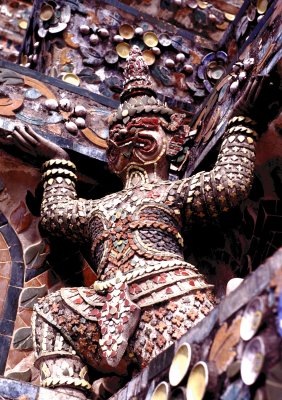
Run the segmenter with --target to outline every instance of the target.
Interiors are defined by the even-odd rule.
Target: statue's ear
[[[185,141],[185,136],[184,136],[181,134],[175,133],[171,138],[169,141],[168,149],[167,154],[169,157],[173,157],[177,155],[182,148]]]
[[[189,134],[190,128],[186,123],[186,114],[175,113],[170,116],[170,121],[166,121],[165,119],[161,118],[160,120],[160,124],[164,129],[168,135],[168,140],[169,142],[167,155],[170,157],[173,157],[181,150],[184,143]]]
[[[175,113],[170,116],[170,120],[169,122],[162,118],[160,119],[160,123],[163,128],[170,132],[175,132],[185,125],[186,114]]]
[[[180,127],[179,127],[178,131],[177,131],[170,135],[167,135],[171,138],[169,138],[169,142],[167,154],[171,158],[176,156],[183,148],[184,144],[188,138],[190,130],[190,128],[188,125],[184,125]]]

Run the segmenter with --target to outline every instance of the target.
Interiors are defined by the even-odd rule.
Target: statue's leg
[[[188,294],[146,307],[142,308],[141,320],[139,325],[130,341],[129,347],[129,351],[135,354],[140,365],[144,367],[155,357],[166,348],[186,333],[191,328],[201,320],[213,309],[215,301],[213,294],[209,291],[199,290]]]
[[[35,337],[34,337],[36,352],[36,365],[40,371],[40,381],[42,386],[56,389],[67,394],[74,396],[80,399],[87,399],[87,392],[91,387],[88,381],[87,367],[80,357],[76,353],[73,347],[66,342],[65,338],[61,335],[59,331],[47,322],[39,315],[35,313],[34,318],[34,325]]]
[[[60,295],[60,291],[49,295],[42,299],[41,303],[36,305],[33,317],[33,335],[36,360],[35,365],[40,369],[40,378],[42,386],[54,389],[75,396],[80,399],[85,399],[89,397],[89,393],[91,386],[88,380],[88,372],[87,367],[79,350],[79,346],[70,338],[67,330],[75,331],[76,329],[80,330],[80,316],[75,315],[63,302]]]

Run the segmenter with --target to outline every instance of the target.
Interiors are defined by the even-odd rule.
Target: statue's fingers
[[[241,100],[241,101],[245,103],[245,102],[249,102],[250,96],[253,89],[253,86],[255,81],[255,77],[251,77],[248,82],[246,87],[242,95]]]
[[[20,126],[15,126],[13,130],[14,131],[12,131],[10,136],[12,136],[13,138],[14,132],[20,132],[18,131],[19,127]]]
[[[15,126],[13,133],[16,132],[17,134],[22,136],[24,131],[24,127],[21,125],[17,125],[19,126]]]
[[[21,135],[18,129],[18,127],[14,127],[14,130],[6,137],[8,138],[12,141],[15,142],[16,138],[17,140],[17,135]]]
[[[16,146],[18,148],[24,152],[25,153],[31,153],[31,151],[27,149],[24,145],[14,137],[13,138],[13,142]]]
[[[251,90],[249,95],[249,99],[250,103],[254,103],[258,97],[261,91],[262,86],[263,84],[264,78],[262,75],[258,75],[253,78],[255,78],[252,84]]]
[[[234,110],[235,109],[237,114],[245,114],[247,109],[247,105],[249,102],[250,92],[252,88],[253,80],[254,79],[250,79],[246,86],[246,87],[242,95],[235,104]]]
[[[253,76],[249,81],[247,85],[246,89],[243,95],[245,99],[249,99],[250,94],[252,90],[254,82],[255,80]]]
[[[254,100],[258,98],[259,97],[263,87],[268,77],[268,76],[259,75],[258,78],[256,87],[254,88],[253,99]]]
[[[20,126],[19,126],[17,130],[17,132],[21,135],[24,140],[32,146],[34,146],[38,145],[38,144],[37,140],[33,139],[35,138],[29,134],[24,127]]]
[[[16,145],[24,151],[27,152],[31,152],[33,149],[31,144],[27,142],[20,132],[19,131],[19,126],[18,129],[13,131],[13,140]]]
[[[40,137],[29,125],[25,125],[25,128],[28,133],[29,133],[32,138],[38,142],[39,142],[40,138]]]

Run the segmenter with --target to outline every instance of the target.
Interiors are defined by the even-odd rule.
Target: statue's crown
[[[135,95],[139,95],[143,93],[147,93],[156,96],[156,94],[152,88],[152,83],[150,75],[148,66],[145,62],[141,52],[138,46],[133,46],[130,51],[124,71],[124,87],[123,91],[121,95],[121,103],[127,98]]]
[[[155,114],[170,115],[174,113],[174,112],[159,100],[153,86],[148,67],[138,46],[133,46],[129,54],[124,71],[124,87],[120,97],[121,104],[115,113],[111,117],[109,121],[110,126],[116,123],[121,123],[126,124],[131,117],[135,117],[139,114],[148,113]]]

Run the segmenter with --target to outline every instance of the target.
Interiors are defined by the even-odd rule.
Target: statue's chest
[[[110,195],[102,199],[90,221],[90,228],[92,241],[95,242],[103,236],[103,240],[109,240],[115,245],[120,242],[120,238],[128,239],[136,224],[133,223],[140,218],[140,212],[144,207],[149,208],[158,204],[161,208],[162,200],[161,193],[157,190],[144,190],[129,190]],[[157,211],[157,208],[153,208]]]
[[[129,191],[110,196],[102,200],[98,210],[93,215],[90,222],[90,230],[92,242],[92,255],[98,270],[103,269],[103,266],[109,262],[117,266],[123,265],[129,261],[135,255],[153,258],[157,252],[164,255],[177,254],[181,253],[181,238],[179,234],[180,228],[179,214],[166,203],[166,197],[163,190],[140,190],[136,191]]]
[[[126,190],[107,196],[101,200],[101,201],[98,205],[98,209],[97,213],[104,219],[107,226],[112,226],[118,223],[121,224],[126,224],[128,216],[133,216],[141,208],[149,204],[160,205],[165,205],[167,201],[167,191],[165,185],[148,185],[137,189]]]

